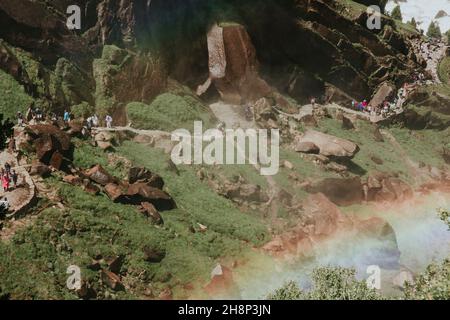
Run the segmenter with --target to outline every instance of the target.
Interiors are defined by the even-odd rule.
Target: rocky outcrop
[[[141,55],[113,46],[104,46],[103,53],[101,59],[96,59],[93,66],[96,83],[96,106],[99,111],[100,115],[111,114],[114,120],[115,125],[126,125],[127,121],[125,108],[126,104],[133,101],[146,103],[150,103],[166,86],[167,76],[165,71],[162,65],[157,58],[150,55]]]
[[[308,197],[304,204],[304,211],[299,224],[283,234],[277,236],[263,247],[263,250],[275,256],[288,258],[293,256],[307,258],[314,256],[316,248],[323,242],[333,237],[334,241],[341,241],[338,239],[347,239],[345,241],[353,241],[364,238],[379,239],[387,244],[387,249],[392,252],[392,259],[398,260],[398,251],[395,233],[391,226],[384,220],[380,218],[372,218],[364,220],[356,216],[343,214],[340,209],[323,194],[317,193]]]
[[[384,102],[389,100],[395,92],[395,87],[387,83],[383,83],[378,89],[373,97],[369,103],[369,105],[375,108],[382,107]]]
[[[363,186],[359,177],[344,179],[340,179],[330,178],[322,180],[310,186],[306,186],[306,190],[311,193],[319,193],[323,194],[334,203],[337,205],[344,206],[361,203],[364,199],[363,192]]]
[[[262,97],[270,95],[273,90],[265,81],[261,79],[258,73],[258,64],[256,56],[256,51],[245,28],[241,25],[237,25],[222,27],[214,25],[209,32],[207,37],[208,41],[209,65],[210,76],[207,82],[198,89],[198,94],[203,94],[207,89],[207,85],[211,83],[215,85],[216,88],[225,102],[239,105],[248,102],[254,102]]]
[[[68,135],[58,128],[52,125],[41,124],[39,125],[33,125],[26,128],[23,134],[26,136],[25,141],[21,143],[20,148],[32,148],[36,153],[37,157],[41,162],[58,170],[60,169],[64,169],[66,165],[70,162],[73,156],[73,146]]]
[[[309,153],[314,152],[317,149],[312,146],[316,146],[320,154],[324,156],[338,158],[347,158],[352,159],[359,150],[358,145],[348,140],[340,138],[313,130],[308,130],[302,135],[296,137],[294,144],[294,149],[298,150],[302,152],[301,150],[305,150]]]
[[[380,172],[373,172],[368,178],[365,183],[366,187],[365,195],[364,196],[366,201],[375,201],[379,202],[386,201],[401,201],[409,199],[413,196],[413,191],[411,187],[406,183],[400,179],[388,174]]]

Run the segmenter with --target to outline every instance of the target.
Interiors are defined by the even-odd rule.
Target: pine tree
[[[414,17],[413,17],[409,23],[412,27],[413,26],[414,29],[417,29],[417,23]]]
[[[431,38],[441,38],[442,36],[440,28],[438,23],[436,23],[433,21],[432,21],[429,26],[427,33],[427,36]]]
[[[401,10],[399,5],[398,5],[392,10],[391,15],[391,16],[393,19],[400,20],[400,21],[403,20]]]

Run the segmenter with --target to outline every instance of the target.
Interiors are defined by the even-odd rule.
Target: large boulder
[[[367,180],[367,191],[366,200],[371,201],[390,201],[405,200],[413,196],[413,191],[411,187],[406,183],[399,178],[393,177],[389,174],[381,172],[372,172],[369,176]]]
[[[306,187],[306,190],[311,193],[322,193],[334,203],[338,205],[345,206],[361,203],[364,199],[363,186],[359,177],[342,179],[334,178],[328,178]]]
[[[256,51],[244,26],[240,25],[236,25],[221,27],[215,24],[209,32],[207,37],[208,41],[209,63],[210,77],[208,81],[214,83],[222,98],[226,102],[237,104],[241,104],[246,101],[255,101],[262,97],[269,95],[273,90],[264,80],[259,77],[258,70],[258,64],[256,56]],[[205,92],[206,85],[201,91]]]
[[[105,186],[111,183],[114,183],[118,180],[112,176],[100,165],[95,165],[84,173],[89,179],[103,186]]]
[[[25,129],[25,133],[29,136],[29,142],[33,147],[36,153],[38,160],[46,165],[50,165],[56,169],[62,169],[65,163],[65,160],[69,160],[73,158],[73,145],[71,144],[70,137],[64,132],[58,128],[52,125],[41,124],[29,126]]]
[[[162,178],[157,174],[150,171],[145,168],[139,167],[133,167],[129,169],[128,180],[128,182],[131,184],[139,182],[140,183],[144,183],[151,187],[157,188],[162,190],[164,186],[164,182]]]
[[[318,154],[320,151],[319,147],[317,147],[314,143],[306,141],[297,141],[300,139],[296,139],[294,147],[295,152],[308,153]]]
[[[154,206],[155,210],[161,211],[174,209],[176,206],[175,202],[169,194],[159,189],[150,186],[145,183],[138,182],[130,185],[124,183],[120,185],[116,183],[110,183],[105,186],[105,191],[111,200],[115,202],[127,204],[141,205],[147,202]]]
[[[157,210],[152,204],[147,202],[144,202],[140,205],[142,206],[142,210],[141,211],[148,217],[152,220],[152,222],[158,225],[160,225],[164,224],[163,218],[162,218],[160,214]]]
[[[323,133],[313,130],[308,130],[302,135],[297,138],[297,146],[306,146],[305,143],[309,143],[310,146],[315,145],[319,150],[320,154],[328,157],[345,158],[353,158],[355,154],[359,151],[358,145],[351,141]]]
[[[373,107],[380,107],[383,105],[384,101],[388,101],[392,97],[395,92],[395,88],[394,86],[390,84],[385,82],[380,86],[370,102],[369,105]]]

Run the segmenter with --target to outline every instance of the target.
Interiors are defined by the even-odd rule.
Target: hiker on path
[[[91,116],[92,117],[88,117],[86,121],[87,125],[87,129],[90,131],[92,129],[93,125],[93,117]]]
[[[108,114],[105,118],[106,124],[107,124],[107,128],[112,128],[112,122],[113,120],[111,116],[109,115]]]
[[[42,121],[42,112],[39,107],[37,107],[35,112],[36,114],[36,119],[38,122]]]
[[[11,171],[11,166],[7,161],[4,166],[6,173],[7,174],[9,175]]]
[[[5,172],[2,176],[1,181],[2,179],[2,185],[4,192],[7,192],[9,189],[9,185],[10,181],[8,173]]]
[[[21,111],[17,112],[17,122],[19,127],[23,127],[24,123],[24,118],[21,112],[19,112]]]
[[[8,199],[6,197],[1,200],[0,201],[0,214],[1,214],[8,211],[8,210],[10,206]]]
[[[69,121],[70,123],[70,113],[66,110],[65,109],[63,118],[64,122],[68,123]]]
[[[314,109],[316,102],[316,100],[313,96],[310,101],[311,101],[311,104]]]
[[[18,175],[15,170],[12,170],[11,177],[12,183],[13,181],[14,188],[17,188]]]

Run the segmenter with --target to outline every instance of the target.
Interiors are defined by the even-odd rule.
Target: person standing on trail
[[[21,111],[17,112],[17,122],[19,127],[23,127],[24,122],[24,118],[21,112],[19,112]]]
[[[9,175],[11,171],[11,166],[7,161],[4,166],[5,170],[7,175]]]
[[[111,116],[109,115],[108,114],[105,118],[106,124],[107,124],[107,128],[112,128],[112,122],[113,120]]]
[[[8,173],[4,173],[2,176],[2,184],[4,192],[7,192],[9,189],[9,185],[10,181]]]
[[[6,197],[1,200],[0,201],[0,213],[4,213],[4,212],[8,211],[8,210],[10,206],[8,199]]]
[[[11,177],[14,187],[15,188],[17,188],[18,175],[15,170],[12,170]]]
[[[311,104],[314,109],[316,102],[316,100],[313,96],[310,101],[311,101]]]
[[[363,103],[361,101],[359,104],[358,102],[357,110],[362,112],[363,111],[364,111]]]
[[[66,109],[64,112],[64,117],[63,115],[64,122],[68,123],[69,121],[70,123],[70,115],[68,111]]]
[[[42,112],[39,107],[37,107],[35,112],[36,114],[36,119],[38,122],[42,121]]]

